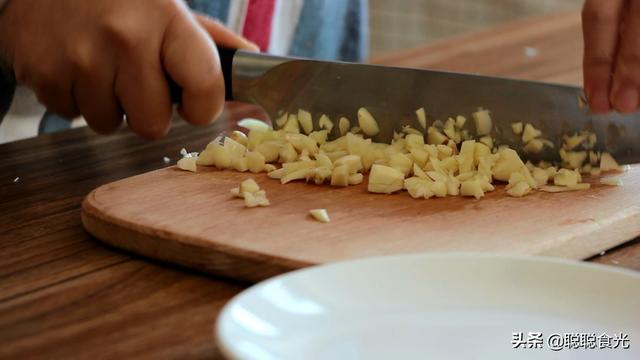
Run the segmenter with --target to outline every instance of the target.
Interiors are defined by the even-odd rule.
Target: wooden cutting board
[[[592,190],[558,194],[538,193],[522,198],[510,198],[501,187],[481,200],[456,197],[415,201],[408,194],[380,195],[367,193],[365,185],[343,188],[296,183],[284,185],[261,174],[257,175],[203,168],[194,174],[170,167],[104,185],[88,195],[83,204],[83,224],[89,232],[109,244],[147,256],[208,272],[245,280],[256,281],[282,272],[315,264],[372,256],[439,251],[484,251],[548,255],[574,259],[584,259],[640,236],[640,165],[621,175],[625,186],[617,187],[600,185],[595,178]],[[266,190],[272,206],[264,208],[245,208],[242,200],[231,196],[229,190],[251,176]],[[307,213],[312,208],[327,208],[332,221],[327,224],[316,222]]]

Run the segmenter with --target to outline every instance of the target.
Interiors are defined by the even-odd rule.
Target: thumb
[[[194,13],[194,17],[203,29],[209,34],[216,44],[225,47],[259,52],[260,50],[258,46],[247,39],[235,33],[216,20],[201,14]]]

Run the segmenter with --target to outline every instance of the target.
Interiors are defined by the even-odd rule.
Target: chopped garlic
[[[223,142],[223,146],[228,154],[232,159],[239,158],[244,156],[246,152],[246,146],[245,146],[229,137],[226,137]]]
[[[232,159],[228,151],[223,145],[216,143],[211,143],[205,148],[200,155],[197,160],[197,165],[208,166],[215,166],[219,169],[225,169],[231,167],[232,163]]]
[[[427,140],[428,144],[434,144],[432,145],[442,144],[446,142],[447,142],[448,138],[443,134],[435,127],[434,128],[433,126],[428,128],[427,133]]]
[[[603,171],[620,171],[620,167],[614,158],[608,153],[602,153],[600,161],[600,170]]]
[[[570,151],[574,149],[584,142],[588,137],[589,135],[588,133],[584,133],[582,134],[575,134],[571,136],[566,136],[568,135],[563,136],[564,141],[563,148],[568,151]]]
[[[349,174],[354,174],[363,169],[361,158],[359,155],[346,155],[341,157],[333,162],[334,166],[337,167],[344,165],[347,167]]]
[[[269,178],[276,179],[280,180],[282,178],[283,174],[283,168],[279,168],[268,173],[267,175]]]
[[[299,123],[304,133],[307,134],[311,133],[313,130],[313,122],[311,114],[307,111],[301,109],[298,111],[297,118]]]
[[[357,111],[359,126],[366,136],[372,137],[378,134],[380,130],[377,122],[371,114],[366,108],[362,107]]]
[[[359,173],[357,173],[355,174],[349,175],[348,180],[349,185],[357,185],[363,182],[364,178],[363,174]]]
[[[491,117],[488,110],[480,109],[478,111],[472,114],[475,122],[476,130],[477,134],[480,136],[484,135],[488,135],[491,131],[493,126]]]
[[[521,122],[511,123],[512,130],[515,135],[521,135],[523,131],[523,123]]]
[[[483,136],[485,137],[481,137],[478,141],[483,144],[487,146],[490,150],[491,149],[494,147],[494,142],[491,136]]]
[[[243,181],[240,185],[239,190],[241,194],[243,194],[247,192],[249,192],[253,193],[259,191],[260,189],[259,185],[256,183],[254,179],[250,178],[248,179]]]
[[[484,196],[484,191],[483,191],[479,180],[475,179],[472,179],[461,182],[460,193],[463,196],[472,196],[479,199]]]
[[[532,124],[527,123],[524,127],[524,129],[522,133],[522,142],[526,144],[530,142],[532,140],[541,136],[542,132],[534,127],[533,126]]]
[[[524,148],[524,151],[528,153],[536,154],[542,151],[544,146],[544,143],[539,139],[533,139],[526,144]]]
[[[270,205],[269,201],[266,196],[266,192],[260,189],[258,184],[252,179],[250,178],[245,180],[241,183],[239,187],[231,189],[230,193],[235,197],[244,198],[245,206],[250,208],[260,206],[266,206]]]
[[[265,158],[265,162],[272,162],[277,161],[280,155],[280,150],[282,146],[277,142],[272,142],[270,141],[259,144],[255,146],[254,151],[261,154]]]
[[[563,149],[560,149],[560,156],[563,161],[563,164],[571,169],[577,169],[581,168],[583,163],[587,160],[588,154],[586,151],[573,151],[567,152]]]
[[[514,197],[522,197],[526,195],[531,192],[532,189],[528,183],[524,181],[516,183],[513,187],[512,187],[507,190],[507,194]]]
[[[404,183],[404,177],[403,173],[391,167],[376,164],[372,166],[369,178],[368,190],[369,192],[390,194],[394,192],[402,190]]]
[[[339,120],[339,122],[338,127],[341,135],[344,135],[349,131],[350,127],[350,120],[345,117],[341,117]]]
[[[253,173],[257,173],[261,172],[265,170],[265,156],[258,152],[253,152],[249,151],[251,152],[247,152],[246,156],[248,169]]]
[[[422,107],[417,110],[416,111],[416,115],[419,123],[423,129],[427,129],[426,114],[425,109]]]
[[[169,164],[171,161],[172,160],[168,157],[164,156],[163,158],[163,162],[166,164]]]
[[[285,112],[275,120],[276,126],[279,128],[283,128],[286,123],[288,119],[288,116],[289,114]]]
[[[622,180],[620,178],[610,177],[607,177],[600,179],[600,183],[604,185],[615,186],[622,186],[623,184]]]
[[[248,139],[245,133],[236,130],[231,133],[230,138],[236,142],[246,147],[248,142]]]
[[[422,132],[408,125],[404,126],[403,127],[403,132],[408,135],[410,134],[417,135],[422,135]]]
[[[235,170],[239,172],[245,172],[249,170],[248,162],[246,157],[242,157],[244,158],[238,158],[233,160],[232,167]]]
[[[554,184],[560,186],[572,186],[576,185],[582,181],[579,171],[573,171],[566,169],[560,169],[554,177]]]
[[[333,129],[334,125],[327,115],[324,114],[320,117],[319,122],[319,127],[329,132]]]
[[[511,149],[506,149],[499,152],[499,157],[493,169],[493,175],[495,179],[503,181],[508,181],[511,173],[519,171],[525,165],[515,151]]]
[[[290,133],[300,133],[300,128],[298,119],[296,114],[289,114],[288,118],[285,124],[282,128],[285,132]]]
[[[283,123],[283,129],[278,131],[259,125],[247,134],[237,131],[227,137],[219,136],[199,154],[182,151],[184,158],[179,164],[185,167],[193,165],[193,172],[199,165],[239,171],[266,172],[269,178],[278,179],[283,184],[298,180],[319,184],[330,183],[334,186],[348,186],[362,183],[368,171],[369,177],[367,188],[370,192],[388,194],[405,189],[413,198],[424,198],[454,196],[472,196],[479,198],[494,190],[493,179],[507,183],[506,190],[510,196],[523,196],[535,190],[551,192],[572,191],[590,188],[588,183],[582,183],[580,172],[598,174],[603,169],[622,170],[609,154],[601,155],[591,149],[597,139],[589,132],[580,132],[579,138],[565,137],[564,147],[559,150],[565,169],[559,170],[548,163],[541,162],[536,166],[528,161],[526,165],[515,151],[506,145],[496,147],[490,135],[483,135],[473,138],[466,129],[462,129],[466,121],[464,117],[449,118],[444,122],[436,120],[433,125],[427,128],[426,135],[410,126],[403,127],[403,134],[396,133],[391,144],[376,143],[362,134],[353,134],[360,128],[367,136],[376,133],[377,123],[366,109],[361,108],[358,114],[359,126],[351,128],[347,117],[340,118],[338,126],[343,136],[327,142],[333,124],[325,114],[320,117],[319,126],[322,130],[313,131],[311,113],[300,109],[294,114],[283,114],[275,121]],[[521,133],[526,151],[532,153],[541,151],[545,146],[554,147],[553,143],[540,137],[541,133],[530,124],[514,123],[511,129]],[[253,192],[243,191],[239,188],[232,190],[232,194],[250,193],[249,199],[245,196],[246,206],[260,206],[269,202],[264,191],[251,187]],[[493,127],[488,110],[480,110],[473,115],[479,132],[491,132]],[[424,109],[417,109],[416,116],[420,117]],[[586,151],[572,151],[580,145]]]
[[[249,208],[261,206],[269,206],[270,202],[266,196],[266,192],[264,190],[260,190],[254,193],[245,193],[244,196],[245,206]]]
[[[197,168],[196,163],[198,158],[192,157],[183,157],[182,159],[178,160],[177,164],[178,168],[188,171],[195,172],[197,171]]]
[[[553,193],[566,192],[573,191],[586,190],[590,188],[590,184],[588,183],[581,183],[576,185],[568,186],[557,186],[549,185],[541,186],[539,190],[544,192]]]
[[[312,217],[318,221],[323,223],[327,223],[331,221],[330,220],[328,213],[326,209],[313,209],[309,211],[309,212]]]
[[[345,187],[349,185],[349,180],[350,170],[348,165],[343,164],[341,165],[337,165],[333,170],[331,177],[331,185],[334,186]]]

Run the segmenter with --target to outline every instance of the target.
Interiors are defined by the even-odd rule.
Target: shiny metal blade
[[[471,116],[480,107],[490,110],[494,125],[493,136],[498,144],[507,144],[520,151],[523,145],[511,129],[512,122],[530,123],[543,131],[543,137],[552,141],[556,148],[539,154],[531,160],[558,160],[558,149],[562,142],[562,135],[588,129],[596,134],[598,139],[597,150],[610,152],[622,163],[640,163],[640,114],[624,116],[617,114],[602,116],[593,115],[580,101],[583,91],[576,87],[474,75],[404,68],[308,60],[278,60],[270,70],[234,85],[234,96],[239,100],[253,102],[263,107],[273,119],[283,112],[296,112],[302,108],[313,113],[315,127],[321,114],[327,114],[336,124],[339,117],[344,116],[350,119],[352,126],[357,124],[357,109],[366,107],[378,121],[381,131],[374,137],[375,141],[388,142],[392,139],[394,131],[401,131],[404,124],[423,131],[417,120],[415,112],[418,108],[425,107],[429,124],[438,119],[443,121],[461,114],[468,119],[466,127],[473,134],[475,130]],[[338,132],[336,125],[331,136],[336,136]]]

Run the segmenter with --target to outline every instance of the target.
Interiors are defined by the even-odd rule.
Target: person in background
[[[365,58],[366,0],[187,0],[188,4],[198,11],[221,19],[235,32],[206,16],[192,12],[181,0],[0,0],[0,116],[9,104],[15,81],[34,89],[40,101],[54,112],[70,118],[81,114],[96,132],[108,133],[120,126],[125,113],[130,127],[143,137],[156,138],[168,132],[171,113],[167,75],[183,88],[183,98],[178,110],[186,120],[195,124],[209,123],[221,112],[224,100],[224,88],[215,44],[246,49],[278,52],[324,59],[361,60]],[[583,10],[584,58],[584,87],[592,112],[604,113],[614,110],[624,113],[636,112],[640,102],[640,1],[624,0],[586,0]]]
[[[15,82],[33,89],[39,101],[49,109],[39,128],[43,132],[70,128],[70,119],[82,115],[90,127],[99,133],[109,133],[121,126],[125,113],[128,126],[144,138],[158,138],[169,130],[172,108],[168,87],[168,76],[184,90],[178,112],[184,119],[193,124],[208,124],[220,114],[224,101],[224,87],[216,45],[270,53],[331,60],[362,61],[367,57],[367,0],[91,0],[0,0],[0,112],[0,121],[10,104]]]

